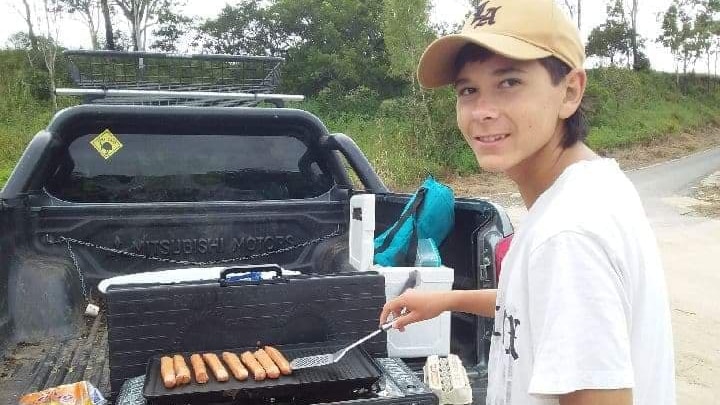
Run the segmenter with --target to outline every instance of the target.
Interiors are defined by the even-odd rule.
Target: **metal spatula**
[[[348,346],[330,354],[326,354],[310,356],[293,359],[290,363],[291,369],[294,370],[329,365],[340,361],[350,350],[377,335],[382,332],[390,329],[396,319],[387,322],[378,329],[369,334]]]

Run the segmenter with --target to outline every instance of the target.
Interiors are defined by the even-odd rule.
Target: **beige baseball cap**
[[[435,88],[450,84],[454,81],[454,65],[457,54],[467,43],[474,43],[495,53],[515,60],[531,60],[554,56],[566,63],[572,68],[582,68],[585,60],[585,51],[577,28],[567,15],[561,10],[554,0],[481,0],[466,22],[460,33],[446,36],[438,39],[428,46],[421,58],[418,69],[418,78],[421,85],[427,88]]]

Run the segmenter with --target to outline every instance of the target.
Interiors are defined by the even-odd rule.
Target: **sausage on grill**
[[[262,348],[254,352],[255,357],[265,370],[267,377],[273,379],[277,379],[280,375],[280,371],[277,365],[273,361],[269,355]]]
[[[198,354],[193,354],[190,359],[191,363],[194,373],[196,382],[200,384],[208,383],[209,379],[203,358]]]
[[[190,383],[190,371],[182,355],[174,355],[173,358],[176,386]]]
[[[160,371],[164,386],[169,389],[176,387],[176,377],[175,375],[173,358],[167,356],[163,356],[160,360]]]
[[[283,375],[291,375],[292,371],[290,364],[288,361],[280,351],[274,347],[270,346],[265,346],[264,349],[265,351],[270,357],[277,366]]]
[[[229,380],[229,375],[226,369],[223,365],[218,357],[215,353],[204,353],[203,358],[215,377],[218,382],[224,382]]]
[[[255,357],[252,352],[246,351],[241,354],[241,359],[243,363],[248,369],[252,373],[254,380],[259,381],[263,381],[266,377],[266,372],[262,365],[258,361]]]
[[[222,358],[230,370],[230,371],[237,380],[242,381],[246,380],[249,375],[248,371],[242,363],[238,356],[234,353],[228,352],[222,352]]]

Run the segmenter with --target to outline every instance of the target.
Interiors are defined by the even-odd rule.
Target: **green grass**
[[[28,72],[32,72],[26,54],[22,52],[1,51],[0,56],[0,101],[0,186],[5,183],[22,152],[33,135],[46,126],[52,116],[52,109],[49,100],[42,101],[33,93],[34,77]]]
[[[353,138],[388,185],[405,189],[414,187],[428,173],[442,178],[450,174],[466,174],[479,172],[473,153],[463,142],[455,123],[454,95],[448,90],[425,93],[423,103],[416,96],[381,101],[375,92],[364,87],[347,93],[324,91],[315,98],[291,106],[308,110],[319,116],[331,132],[345,133]],[[707,78],[689,76],[682,79],[682,92],[677,86],[673,75],[648,72],[640,73],[611,68],[589,72],[588,99],[593,103],[589,117],[591,128],[588,144],[600,152],[648,142],[657,138],[671,136],[710,124],[720,125],[720,80],[715,79],[711,84],[712,91],[707,91]],[[0,187],[4,184],[31,137],[47,125],[53,114],[48,97],[42,69],[30,67],[26,53],[19,51],[0,51],[0,170]]]
[[[688,77],[683,79],[685,88],[682,92],[676,87],[675,78],[671,75],[659,73],[635,73],[618,69],[606,69],[604,70],[591,72],[588,92],[595,105],[594,110],[590,117],[591,131],[588,141],[589,146],[600,151],[615,149],[638,144],[645,144],[657,138],[672,136],[710,124],[720,125],[720,83],[716,78],[711,84],[712,91],[707,91],[707,78]]]
[[[720,124],[720,108],[718,104],[714,105],[691,99],[687,99],[680,103],[676,103],[665,101],[656,101],[652,107],[639,107],[626,109],[607,122],[597,126],[592,127],[588,142],[589,146],[598,150],[611,150],[637,144],[644,144],[659,137],[673,136],[685,131],[695,129],[710,124]]]

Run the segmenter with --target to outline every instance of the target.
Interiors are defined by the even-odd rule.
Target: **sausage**
[[[190,371],[182,355],[174,355],[173,358],[175,376],[176,382],[177,386],[190,383]]]
[[[168,389],[176,387],[176,378],[174,370],[173,358],[166,356],[162,356],[160,360],[160,371],[164,386]]]
[[[218,382],[224,382],[229,380],[229,375],[226,369],[223,365],[218,357],[215,353],[204,353],[203,358],[215,377]]]
[[[222,352],[222,359],[227,365],[233,375],[237,380],[242,381],[246,380],[249,374],[248,371],[242,363],[238,356],[234,353],[228,352]]]
[[[258,381],[262,381],[266,378],[266,374],[265,370],[255,357],[252,352],[246,351],[241,354],[241,359],[243,363],[253,375],[254,380]]]
[[[292,372],[292,370],[289,362],[279,350],[271,346],[265,346],[264,349],[265,351],[270,357],[277,366],[283,375],[290,375]]]
[[[203,358],[198,354],[193,354],[190,359],[191,363],[194,373],[195,377],[195,381],[200,384],[208,383],[209,379]]]
[[[277,379],[280,375],[280,370],[268,354],[262,348],[255,351],[254,355],[259,362],[265,370],[268,377],[272,379]]]

